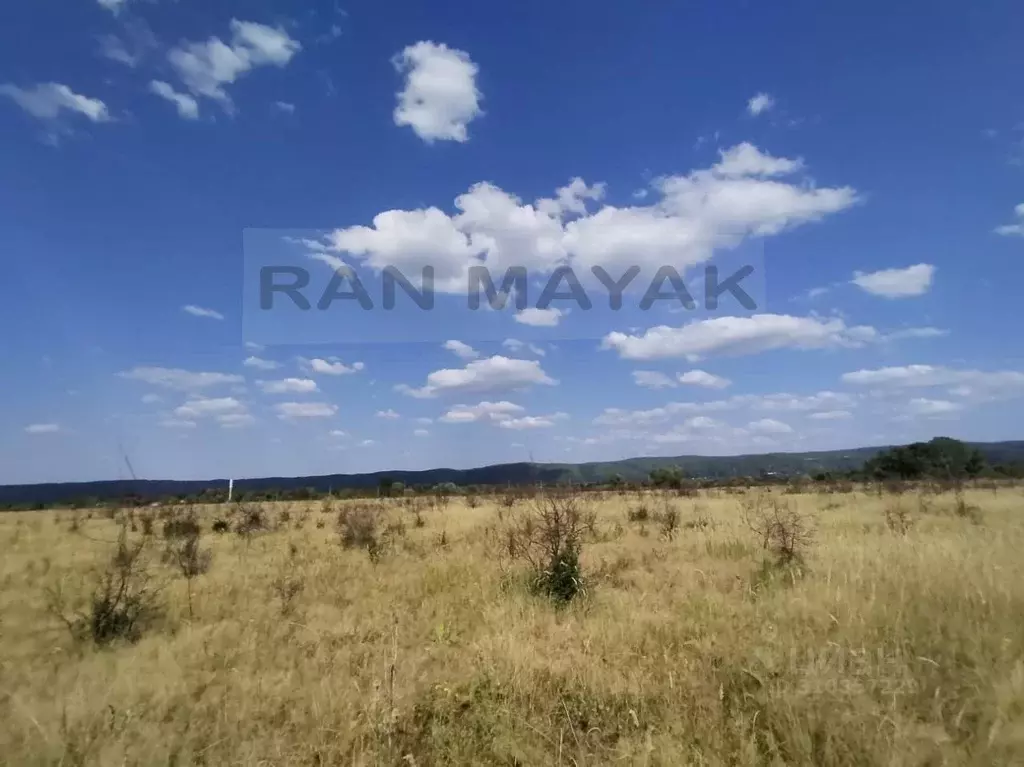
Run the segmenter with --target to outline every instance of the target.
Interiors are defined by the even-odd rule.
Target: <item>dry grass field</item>
[[[580,556],[585,592],[563,606],[536,592],[508,531],[532,512],[530,500],[506,509],[500,498],[415,509],[400,499],[371,504],[377,536],[368,544],[342,545],[337,508],[368,503],[263,505],[265,528],[238,534],[240,510],[201,508],[195,578],[182,576],[179,537],[164,538],[167,511],[143,509],[111,518],[96,510],[0,514],[0,760],[10,765],[581,765],[614,764],[663,765],[981,765],[1024,764],[1024,492],[970,489],[959,511],[953,494],[783,493],[706,491],[696,498],[652,494],[584,496],[588,512]],[[74,616],[87,613],[99,574],[109,570],[122,524],[137,573],[147,576],[159,611],[140,616],[138,640],[97,645]],[[777,504],[799,525],[796,557],[782,564],[751,527],[751,512]],[[217,519],[229,520],[231,530],[213,532]]]

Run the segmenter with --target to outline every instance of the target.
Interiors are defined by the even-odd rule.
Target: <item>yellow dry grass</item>
[[[249,537],[209,532],[218,509],[202,510],[203,544],[213,550],[212,569],[193,583],[194,619],[189,620],[184,579],[158,558],[163,543],[157,522],[150,568],[162,585],[167,614],[137,642],[101,649],[74,640],[46,607],[45,591],[60,582],[74,604],[87,599],[93,570],[109,560],[118,523],[96,512],[71,532],[72,511],[0,515],[0,759],[11,765],[497,765],[1024,764],[1024,497],[1020,490],[969,491],[966,501],[982,510],[976,520],[955,515],[952,496],[938,496],[923,510],[913,494],[901,499],[915,523],[906,536],[890,531],[883,512],[894,500],[863,494],[778,496],[814,520],[816,533],[802,574],[788,579],[761,567],[766,555],[741,518],[737,496],[714,490],[697,499],[671,498],[681,511],[682,530],[671,540],[659,535],[658,524],[628,521],[636,496],[595,499],[599,534],[583,547],[587,597],[562,610],[532,594],[502,556],[500,508],[493,500],[471,509],[464,501],[422,512],[423,527],[398,502],[389,502],[386,518],[406,528],[375,564],[365,550],[341,548],[333,519],[316,504],[267,505],[269,518],[291,517],[277,529]],[[303,584],[286,609],[281,593],[290,581]],[[664,499],[647,498],[655,512]]]

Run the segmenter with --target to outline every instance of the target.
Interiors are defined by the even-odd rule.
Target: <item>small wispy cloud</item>
[[[29,434],[50,434],[59,432],[60,428],[59,424],[53,423],[40,423],[27,426],[24,431]]]
[[[182,307],[182,311],[192,316],[213,319],[221,321],[225,319],[224,315],[215,310],[197,306],[195,305],[186,305]]]
[[[764,92],[760,92],[748,100],[747,107],[747,112],[752,116],[758,116],[773,109],[775,105],[775,99],[768,93]]]

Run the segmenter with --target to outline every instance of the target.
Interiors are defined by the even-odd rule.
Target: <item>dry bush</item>
[[[571,492],[551,492],[537,495],[529,508],[516,519],[507,530],[507,552],[513,559],[525,561],[531,572],[531,584],[534,590],[559,603],[566,603],[585,593],[580,558],[588,516],[581,496]]]
[[[665,499],[663,507],[659,512],[657,516],[660,536],[666,540],[673,540],[679,529],[680,525],[680,512],[677,506],[667,499]]]
[[[406,532],[404,524],[400,521],[388,523],[381,534],[379,530],[379,524],[384,511],[384,505],[360,504],[344,505],[338,512],[337,525],[341,545],[346,548],[360,548],[366,550],[371,562],[378,563],[392,546],[397,538],[404,536]]]
[[[699,503],[694,503],[693,508],[693,512],[694,518],[685,522],[682,526],[689,530],[705,530],[711,527],[711,520],[705,506]]]
[[[279,604],[279,608],[282,616],[290,616],[294,611],[294,601],[304,589],[304,580],[294,573],[282,572],[271,581],[271,589]]]
[[[235,529],[236,533],[241,536],[247,538],[253,534],[267,528],[266,516],[262,507],[256,503],[245,503],[239,502],[236,508],[238,519]]]
[[[911,487],[909,483],[904,481],[892,479],[879,483],[879,497],[884,493],[892,495],[900,495],[909,491]]]
[[[652,517],[650,508],[645,501],[642,501],[634,507],[627,508],[627,517],[630,522],[641,523],[647,523]]]
[[[744,522],[760,541],[762,549],[771,551],[775,558],[775,564],[781,566],[798,565],[803,563],[805,554],[813,540],[813,531],[808,518],[792,508],[787,502],[764,493],[760,493],[753,498],[741,503]]]
[[[212,561],[212,552],[207,549],[203,549],[200,544],[200,528],[196,525],[193,533],[177,540],[170,549],[173,555],[173,561],[186,582],[187,592],[187,601],[190,621],[194,616],[192,594],[192,586],[193,580],[209,571]]]
[[[364,548],[369,549],[377,543],[378,518],[382,509],[365,503],[344,505],[338,510],[336,524],[342,546],[346,548]]]
[[[826,500],[824,501],[819,508],[823,511],[832,511],[842,507],[843,505],[842,501],[828,496]]]
[[[290,616],[294,611],[294,602],[305,586],[303,575],[299,572],[297,556],[299,549],[292,543],[289,548],[289,557],[281,566],[270,584],[271,590],[278,602],[281,616]]]
[[[897,499],[886,506],[884,513],[886,524],[889,530],[900,535],[906,535],[912,528],[914,523],[914,519],[906,508]]]
[[[200,527],[195,509],[189,505],[179,513],[172,509],[165,518],[162,531],[165,539],[169,541],[197,536],[200,534]]]
[[[782,492],[787,495],[800,495],[806,492],[805,481],[799,478],[794,478],[786,483]]]
[[[976,506],[968,504],[964,496],[962,490],[956,490],[954,498],[954,505],[953,509],[955,516],[961,519],[965,519],[974,524],[980,524],[982,521],[981,509]]]
[[[122,526],[113,555],[105,566],[95,574],[94,584],[86,608],[68,615],[62,588],[51,589],[47,594],[47,605],[50,612],[64,623],[75,641],[90,640],[99,646],[105,646],[117,641],[136,642],[146,628],[163,613],[163,606],[159,599],[159,589],[153,585],[146,556],[149,539],[144,537],[133,543],[129,543],[127,530]]]
[[[409,511],[416,516],[420,516],[424,511],[429,511],[433,503],[437,499],[428,497],[407,498],[405,504]]]

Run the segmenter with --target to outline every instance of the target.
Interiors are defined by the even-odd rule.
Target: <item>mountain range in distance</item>
[[[401,470],[315,476],[235,479],[235,489],[241,491],[284,491],[297,488],[310,488],[319,492],[377,487],[384,478],[410,486],[429,486],[449,482],[459,485],[512,485],[607,482],[616,476],[627,482],[639,482],[647,479],[652,470],[676,466],[688,476],[698,478],[721,478],[770,474],[786,476],[849,471],[861,468],[865,462],[891,446],[879,446],[817,452],[752,454],[732,456],[697,456],[640,457],[604,462],[580,463],[508,463],[468,469]],[[203,480],[149,480],[141,479],[0,486],[0,506],[35,504],[51,505],[86,499],[108,500],[134,496],[147,500],[200,493],[205,490],[226,488],[228,479]],[[1024,463],[1024,440],[987,443],[966,443],[981,451],[990,465]]]

